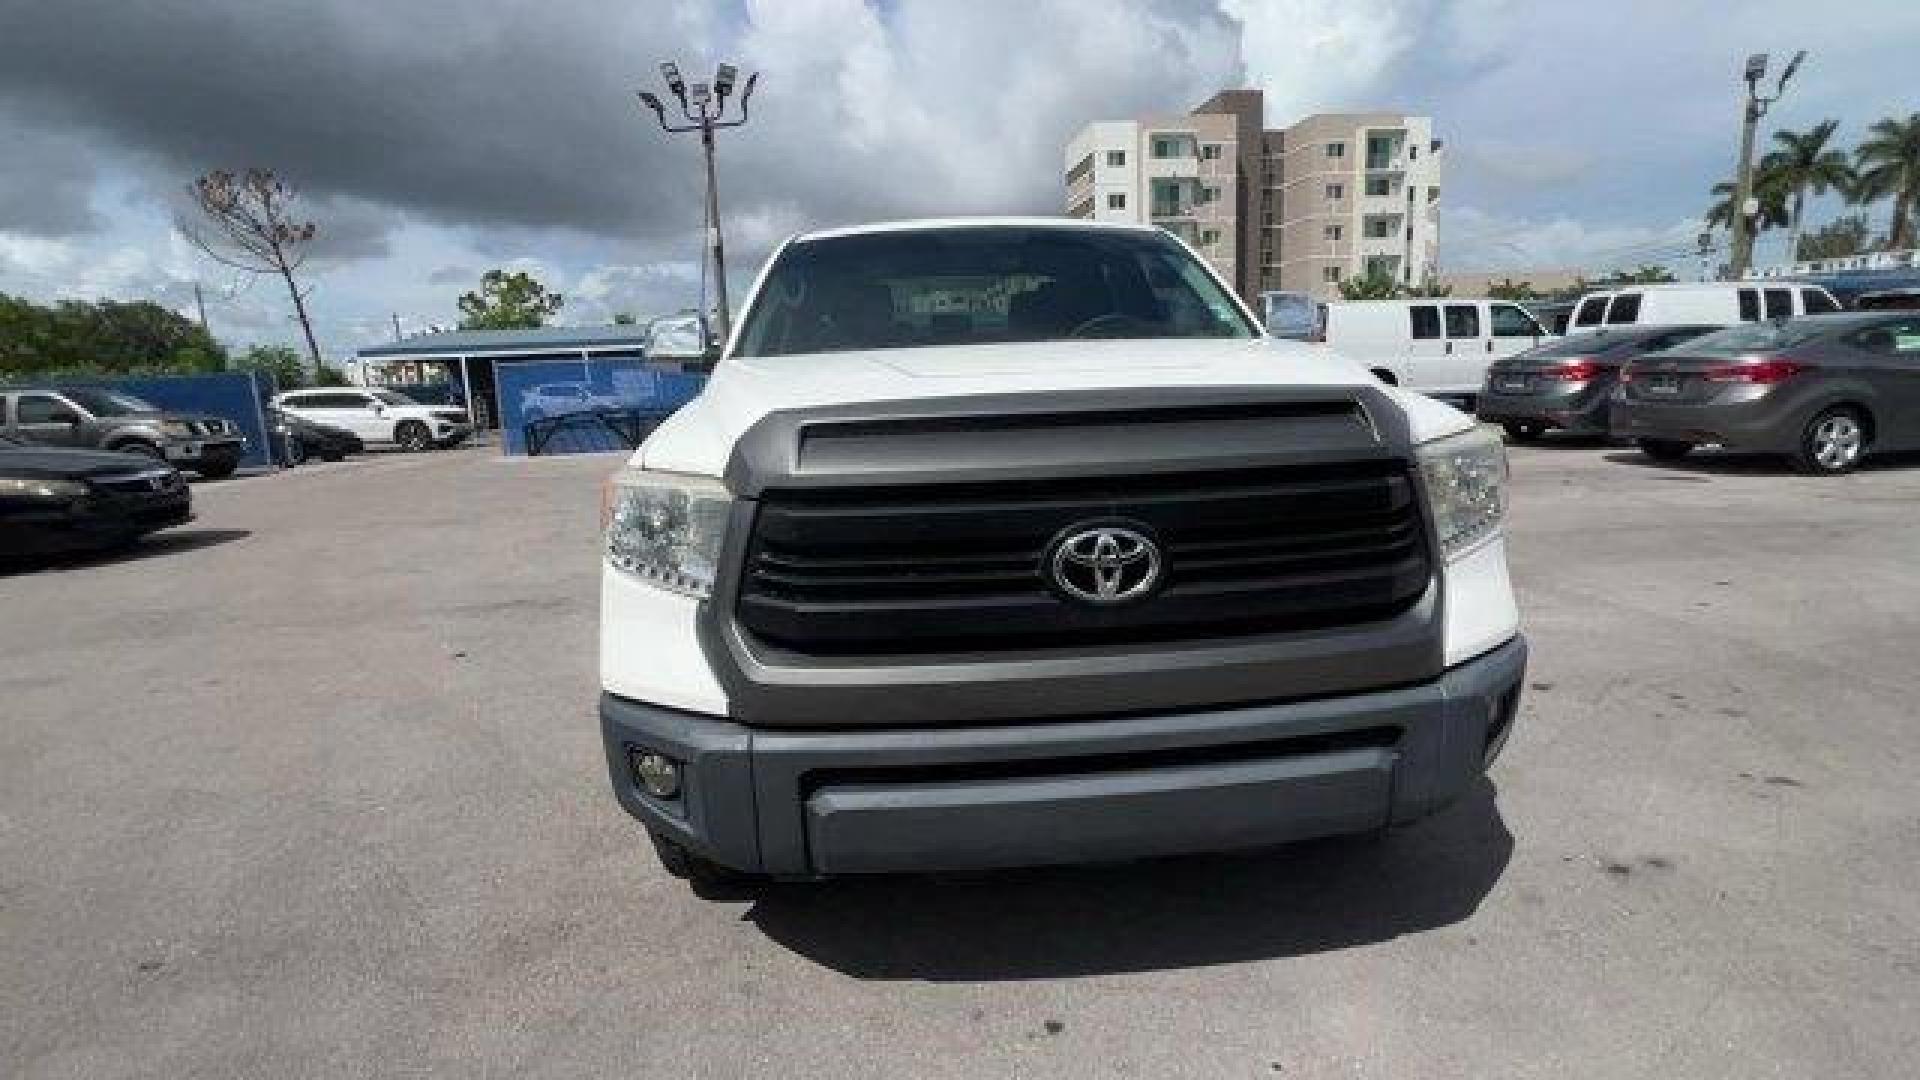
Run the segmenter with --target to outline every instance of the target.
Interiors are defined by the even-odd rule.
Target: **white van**
[[[1794,282],[1729,282],[1721,283],[1664,283],[1584,294],[1567,326],[1570,334],[1623,324],[1656,325],[1727,325],[1839,311],[1842,306],[1822,287]]]
[[[1334,351],[1372,371],[1381,381],[1429,394],[1472,396],[1479,392],[1491,361],[1525,351],[1551,336],[1521,305],[1503,301],[1476,299],[1424,298],[1408,300],[1332,302],[1325,305],[1324,340]]]

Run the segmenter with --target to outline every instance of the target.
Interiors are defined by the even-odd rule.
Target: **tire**
[[[756,876],[731,869],[695,854],[676,841],[650,829],[649,836],[661,865],[671,876],[689,882],[698,891],[707,889],[722,890],[737,888],[754,883],[760,879]]]
[[[322,448],[320,455],[325,462],[338,462],[344,460],[346,453],[345,449],[330,445]]]
[[[1864,420],[1858,410],[1846,405],[1824,409],[1815,415],[1804,428],[1791,460],[1796,470],[1811,475],[1842,475],[1854,470],[1865,455],[1868,440]]]
[[[309,454],[303,439],[293,435],[286,440],[285,467],[296,467],[308,460]]]
[[[238,461],[225,461],[219,463],[198,465],[193,470],[202,478],[208,480],[221,480],[232,476],[237,469]]]
[[[1695,447],[1694,443],[1674,440],[1652,439],[1642,439],[1637,442],[1638,447],[1643,454],[1657,461],[1677,461],[1688,455]]]
[[[434,444],[430,430],[423,422],[416,420],[407,420],[401,422],[395,429],[395,442],[403,449],[410,452],[421,452],[432,448]]]
[[[118,452],[136,454],[156,460],[165,461],[165,454],[163,449],[152,443],[141,440],[132,440],[115,445],[109,449]]]
[[[1516,443],[1528,443],[1538,441],[1545,433],[1545,426],[1537,422],[1521,421],[1505,421],[1501,424],[1509,440]]]

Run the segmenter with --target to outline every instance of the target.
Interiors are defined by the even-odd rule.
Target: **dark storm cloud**
[[[91,231],[99,223],[90,201],[97,169],[89,153],[67,133],[32,125],[23,113],[0,107],[0,132],[10,132],[0,169],[0,230],[53,238]]]
[[[119,146],[152,155],[182,181],[205,168],[266,165],[299,182],[306,191],[387,203],[449,221],[605,228],[643,226],[657,207],[663,156],[640,143],[637,118],[624,93],[623,53],[607,40],[608,19],[572,17],[560,7],[512,3],[414,4],[335,0],[306,4],[253,0],[198,0],[189,4],[65,0],[16,8],[0,38],[0,96],[37,103],[96,130]]]
[[[636,252],[671,246],[698,205],[698,149],[692,137],[663,135],[633,97],[662,57],[704,68],[718,39],[731,57],[765,71],[752,126],[722,137],[723,194],[729,211],[808,223],[932,212],[1057,209],[1059,144],[1084,119],[1192,98],[1233,69],[1233,30],[1207,0],[1132,0],[1135,20],[1084,29],[1110,8],[1104,0],[1071,0],[1039,6],[1002,0],[871,9],[838,0],[757,0],[740,9],[700,3],[490,0],[444,3],[355,0],[196,0],[180,3],[73,0],[31,4],[5,0],[13,9],[0,17],[0,97],[52,112],[106,146],[159,166],[152,183],[172,189],[209,167],[271,166],[317,199],[391,207],[436,223],[508,230],[568,229],[618,240]],[[357,250],[377,253],[379,222],[363,222]]]

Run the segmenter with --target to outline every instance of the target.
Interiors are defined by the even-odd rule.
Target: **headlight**
[[[0,477],[0,496],[55,498],[78,498],[89,494],[89,488],[83,482],[48,479],[17,477]]]
[[[604,513],[606,558],[617,568],[662,589],[700,598],[710,595],[720,551],[732,505],[732,498],[718,480],[646,471],[629,471],[616,475],[608,485]]]
[[[1484,428],[1477,428],[1423,444],[1415,448],[1432,508],[1443,556],[1450,563],[1500,531],[1506,508],[1507,460],[1503,442]]]
[[[170,420],[162,422],[161,427],[162,433],[171,438],[184,439],[191,439],[197,434],[193,425],[185,421]]]

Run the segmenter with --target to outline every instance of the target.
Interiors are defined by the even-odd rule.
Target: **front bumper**
[[[1369,831],[1422,818],[1457,797],[1498,753],[1515,713],[1526,663],[1525,641],[1517,637],[1428,683],[1396,689],[1275,705],[989,727],[773,731],[602,694],[599,710],[612,783],[620,804],[642,822],[708,859],[736,869],[784,876],[941,870],[1099,861],[1273,845],[1312,837]],[[637,786],[628,759],[635,749],[665,753],[682,766],[682,793],[670,803],[652,799]]]
[[[169,463],[181,464],[191,467],[195,465],[220,465],[237,463],[243,455],[246,443],[244,438],[212,438],[208,439],[184,439],[169,441],[164,448],[165,456]]]

